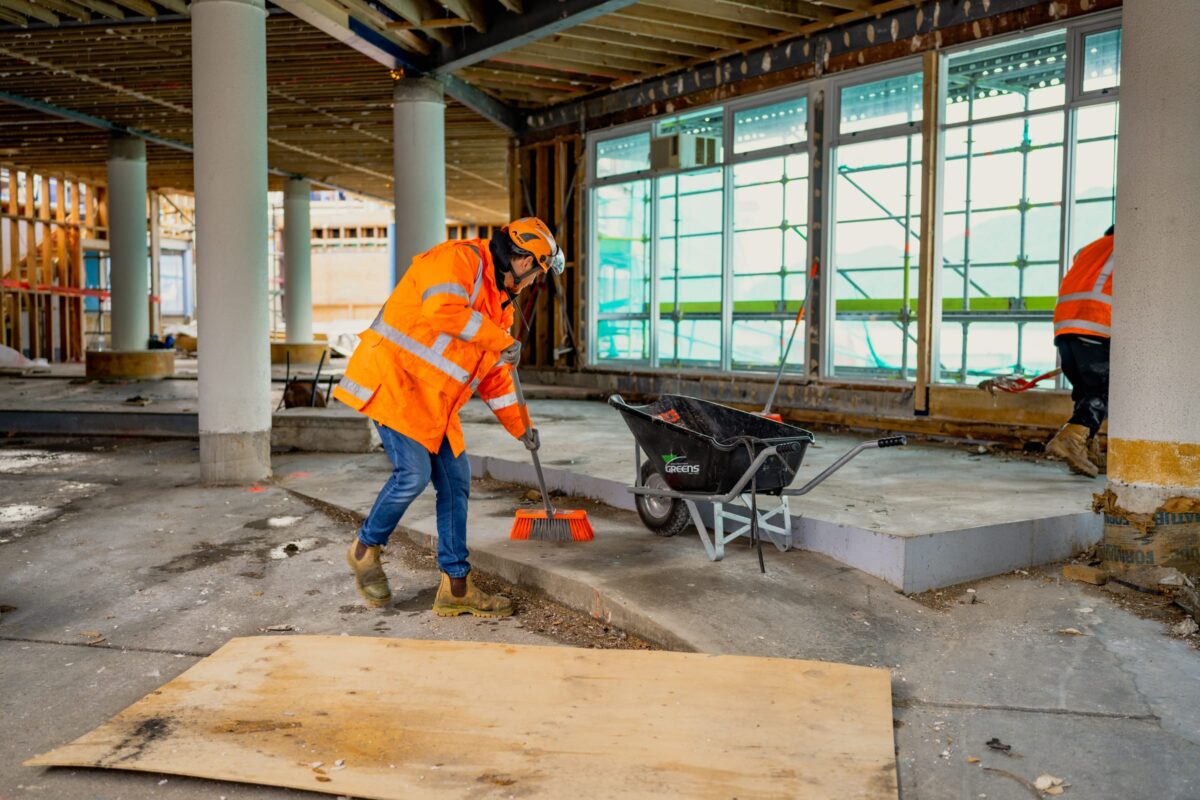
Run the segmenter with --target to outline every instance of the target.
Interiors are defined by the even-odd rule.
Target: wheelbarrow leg
[[[715,543],[706,526],[695,501],[684,499],[688,508],[694,525],[707,554],[711,561],[720,561],[724,555],[724,546],[719,532],[715,537]],[[718,517],[716,523],[719,531],[720,519]]]

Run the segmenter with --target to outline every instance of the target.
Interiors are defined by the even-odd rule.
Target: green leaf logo
[[[672,454],[662,455],[665,464],[669,464],[674,461],[678,459],[684,457]]]

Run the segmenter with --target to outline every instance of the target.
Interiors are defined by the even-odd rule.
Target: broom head
[[[589,541],[594,539],[594,530],[584,510],[556,510],[552,519],[548,518],[545,510],[517,509],[510,539],[515,540],[532,540],[566,542],[575,541]]]

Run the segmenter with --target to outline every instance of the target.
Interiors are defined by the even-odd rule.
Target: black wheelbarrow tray
[[[718,530],[715,542],[710,539],[696,503],[714,503],[719,518],[722,506],[739,500],[748,505],[749,494],[785,498],[806,494],[866,449],[906,445],[905,436],[891,436],[859,443],[808,482],[796,488],[791,487],[814,435],[799,427],[709,401],[681,395],[662,395],[656,402],[641,406],[630,405],[619,395],[612,395],[607,402],[619,411],[635,439],[635,483],[630,488],[640,517],[649,529],[662,536],[674,536],[694,523],[711,559],[718,560],[723,554],[723,544],[750,529],[747,525],[726,539]],[[784,500],[784,520],[789,519]],[[771,536],[781,550],[780,539]],[[790,545],[790,527],[785,534]],[[768,531],[782,529],[768,525]]]

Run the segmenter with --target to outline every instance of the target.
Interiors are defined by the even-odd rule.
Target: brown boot
[[[1099,471],[1096,465],[1088,459],[1087,441],[1089,432],[1085,426],[1077,424],[1069,423],[1062,428],[1047,445],[1045,449],[1046,453],[1052,457],[1065,460],[1072,472],[1090,477],[1096,477]]]
[[[470,573],[461,581],[453,580],[461,586],[452,587],[452,579],[446,573],[441,573],[440,584],[433,605],[433,612],[440,616],[457,616],[463,614],[471,614],[478,617],[487,617],[491,618],[512,616],[514,607],[509,599],[501,595],[490,595],[477,588]],[[456,594],[454,588],[460,588],[462,593]]]
[[[1101,474],[1107,474],[1107,460],[1106,449],[1101,446],[1098,433],[1092,437],[1088,445],[1088,454],[1089,460],[1095,464]]]
[[[370,607],[382,607],[391,603],[392,595],[388,581],[381,564],[379,546],[365,546],[361,558],[356,556],[359,543],[357,539],[351,543],[347,556],[347,562],[354,574],[356,590]]]

